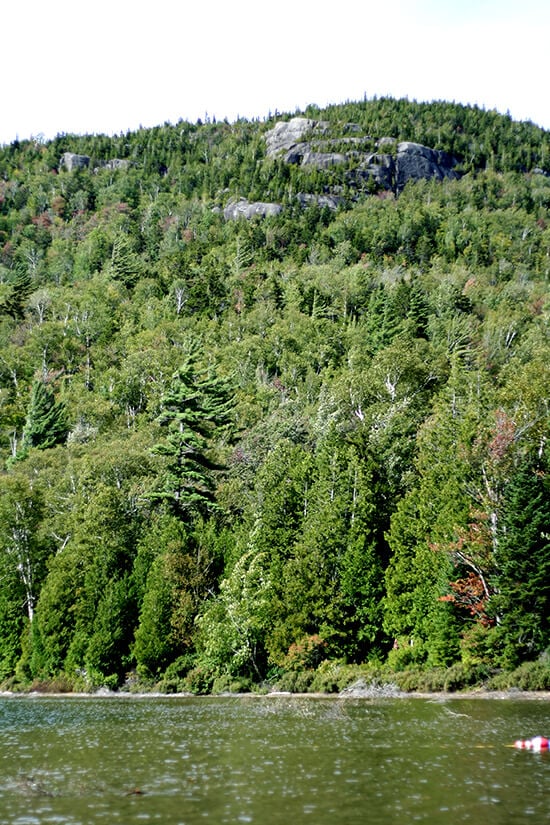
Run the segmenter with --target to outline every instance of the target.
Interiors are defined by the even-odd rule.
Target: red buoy
[[[513,746],[518,749],[527,749],[537,752],[550,749],[550,741],[548,738],[541,736],[536,736],[531,739],[523,740],[516,740]]]

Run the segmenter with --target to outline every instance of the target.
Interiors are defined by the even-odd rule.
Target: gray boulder
[[[70,172],[76,169],[90,168],[91,158],[86,155],[82,155],[70,152],[65,152],[61,157],[59,167],[64,168]],[[107,161],[95,161],[94,172],[96,172],[103,168],[112,170],[125,169],[131,165],[130,161],[126,159],[113,158]]]
[[[419,144],[410,142],[402,142],[398,144],[397,150],[395,180],[395,189],[397,193],[401,192],[408,180],[431,179],[443,180],[444,178],[459,179],[459,175],[454,169],[457,161],[447,153],[429,148]]]
[[[396,139],[392,137],[384,136],[377,141],[377,148],[392,147],[397,143]]]
[[[302,142],[308,133],[324,134],[328,127],[328,123],[315,121],[311,119],[300,117],[296,117],[288,121],[278,122],[273,129],[269,130],[265,135],[267,155],[272,156],[278,154],[283,151],[288,151],[298,143]]]
[[[307,193],[298,193],[295,198],[301,206],[305,208],[313,205],[317,205],[320,208],[328,207],[331,211],[336,211],[341,204],[344,203],[343,199],[333,195],[319,195]]]
[[[312,146],[308,143],[303,143],[294,145],[285,153],[284,160],[286,164],[299,165],[301,164],[305,153],[309,151]]]
[[[351,177],[364,182],[369,180],[373,180],[377,187],[388,190],[392,190],[394,186],[395,174],[395,158],[389,154],[374,153],[366,156],[353,173]]]
[[[112,170],[125,169],[130,166],[130,161],[126,159],[113,158],[105,162],[102,166],[107,169]]]
[[[87,168],[90,163],[90,157],[85,155],[81,155],[70,152],[65,152],[60,159],[60,168],[65,168],[68,172],[81,168]]]
[[[257,216],[261,217],[276,216],[282,211],[282,206],[276,203],[254,202],[250,203],[247,199],[242,198],[236,201],[231,200],[226,206],[223,213],[225,220],[235,220],[242,218],[249,220]]]
[[[313,166],[319,169],[327,169],[340,164],[344,164],[348,162],[348,155],[341,153],[321,152],[307,151],[302,155],[301,162],[301,166]]]

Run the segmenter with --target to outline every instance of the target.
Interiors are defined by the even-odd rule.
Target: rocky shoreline
[[[228,698],[272,699],[319,699],[342,700],[356,699],[375,700],[390,700],[421,699],[435,701],[460,700],[460,699],[550,701],[550,691],[524,691],[516,689],[490,691],[481,689],[476,689],[459,692],[441,691],[427,692],[417,691],[409,692],[401,691],[393,685],[370,685],[352,685],[337,693],[324,693],[320,692],[300,693],[285,691],[226,693],[197,695],[189,692],[163,693],[158,691],[144,692],[112,691],[105,689],[89,692],[21,691],[0,691],[0,698],[70,698],[161,699],[171,699],[200,698],[205,699]]]

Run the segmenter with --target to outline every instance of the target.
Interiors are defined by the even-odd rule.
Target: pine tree
[[[160,425],[167,428],[166,439],[153,447],[153,453],[165,457],[166,461],[164,473],[158,488],[150,495],[153,500],[165,502],[171,510],[186,521],[193,512],[203,515],[215,509],[215,475],[223,468],[211,456],[211,448],[214,436],[229,425],[231,405],[228,384],[212,375],[199,375],[190,357],[183,366],[174,374],[170,388],[162,400],[162,412],[158,419]]]
[[[347,462],[350,502],[349,507],[349,526],[345,551],[340,561],[340,591],[342,633],[348,658],[359,660],[379,653],[387,639],[383,630],[383,599],[385,586],[384,573],[388,552],[385,533],[389,525],[387,509],[388,489],[380,467],[368,450],[363,449],[359,439],[359,444],[351,444],[347,454]]]
[[[64,402],[56,402],[54,392],[41,380],[35,380],[31,390],[31,395],[22,440],[22,449],[19,457],[24,457],[30,448],[46,449],[65,442],[68,432],[68,427]]]
[[[109,269],[113,278],[122,282],[128,287],[133,287],[143,273],[143,264],[141,259],[138,254],[134,251],[132,241],[130,237],[123,233],[118,233],[114,241],[112,251]]]
[[[32,285],[30,276],[27,271],[22,270],[17,273],[12,281],[6,285],[6,292],[0,299],[0,316],[5,313],[15,319],[19,319],[23,318],[25,304],[32,291]]]
[[[497,556],[500,570],[498,602],[502,613],[501,630],[504,635],[507,663],[516,664],[523,659],[537,657],[550,643],[550,486],[548,474],[538,461],[527,460],[512,478],[507,488],[502,517],[502,532],[499,542]]]

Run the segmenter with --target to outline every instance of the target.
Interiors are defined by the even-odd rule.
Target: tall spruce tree
[[[172,512],[187,521],[195,514],[205,515],[215,509],[215,475],[223,468],[212,456],[211,446],[215,435],[228,427],[230,421],[231,401],[227,383],[213,375],[199,373],[191,356],[174,375],[169,389],[162,400],[162,411],[157,422],[168,430],[165,439],[153,447],[153,453],[165,457],[166,463],[157,488],[151,495],[152,500],[164,502]]]
[[[526,460],[512,478],[507,488],[502,518],[502,531],[498,546],[498,557],[500,572],[498,602],[502,613],[501,630],[504,635],[506,661],[513,666],[524,659],[533,659],[547,648],[550,643],[550,479],[540,461]]]
[[[16,320],[24,318],[24,309],[27,300],[32,291],[32,284],[30,276],[25,270],[18,270],[12,280],[6,284],[5,292],[0,297],[0,315],[5,314],[9,315]]]
[[[22,440],[22,445],[20,457],[24,457],[30,448],[46,449],[65,442],[68,432],[68,427],[65,406],[63,402],[57,402],[53,390],[43,381],[38,379],[33,382]]]

